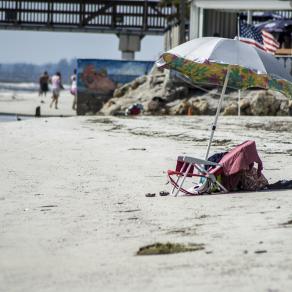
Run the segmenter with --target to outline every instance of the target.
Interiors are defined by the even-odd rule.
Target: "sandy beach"
[[[234,291],[292,291],[292,229],[287,222],[292,219],[292,191],[268,191],[193,197],[162,197],[146,198],[144,193],[171,189],[166,183],[166,170],[174,167],[177,155],[185,153],[198,157],[204,156],[212,117],[144,117],[130,118],[96,117],[44,118],[14,122],[0,123],[0,156],[1,160],[0,173],[1,188],[0,193],[0,291]],[[220,117],[211,152],[225,150],[248,139],[254,139],[264,164],[264,173],[271,183],[281,179],[292,179],[292,151],[291,130],[292,118],[276,117]],[[168,255],[144,256],[135,255],[139,248],[156,242],[189,243],[204,244],[204,250]]]

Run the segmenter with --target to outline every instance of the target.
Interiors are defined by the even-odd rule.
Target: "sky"
[[[14,31],[10,30],[0,30],[0,63],[13,63],[20,62],[38,64],[42,64],[50,62],[54,63],[64,58],[68,60],[75,58],[116,59],[121,60],[121,53],[118,49],[119,41],[118,36],[111,34],[73,33],[51,32]],[[141,46],[141,51],[135,54],[135,60],[156,60],[163,51],[163,36],[146,36],[142,39]]]

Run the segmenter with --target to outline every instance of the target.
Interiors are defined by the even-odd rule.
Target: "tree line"
[[[40,75],[46,70],[50,76],[54,74],[58,71],[62,74],[62,78],[64,83],[69,83],[73,70],[77,67],[76,59],[68,60],[62,58],[59,62],[55,63],[48,63],[40,65],[25,63],[0,64],[0,82],[34,82],[32,83],[38,82]]]

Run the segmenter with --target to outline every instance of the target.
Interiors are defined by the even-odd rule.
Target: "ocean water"
[[[0,92],[5,92],[9,91],[14,92],[20,91],[29,92],[38,92],[39,88],[39,84],[35,83],[14,83],[4,82],[0,82]],[[70,87],[71,86],[67,84],[63,84],[64,88],[68,90]]]
[[[38,84],[34,83],[16,83],[0,82],[0,91],[25,91],[27,92],[38,91]]]

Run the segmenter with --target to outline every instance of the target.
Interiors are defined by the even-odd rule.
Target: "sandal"
[[[145,197],[154,197],[157,195],[154,193],[147,193],[146,192]]]
[[[165,196],[169,195],[169,192],[165,191],[162,191],[158,194],[161,196]]]

